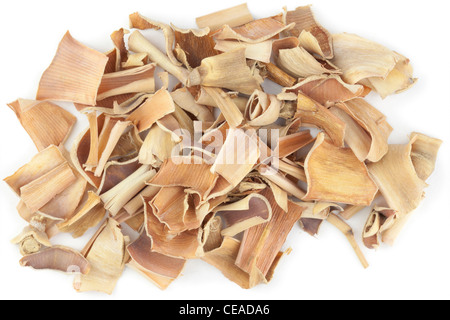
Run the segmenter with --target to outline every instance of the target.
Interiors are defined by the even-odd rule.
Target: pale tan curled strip
[[[375,206],[372,210],[365,224],[364,229],[362,235],[363,242],[366,247],[370,249],[374,249],[378,248],[380,244],[379,239],[380,234],[382,234],[386,231],[390,229],[397,219],[397,212],[394,210],[388,208],[384,208]]]
[[[48,248],[36,253],[23,257],[20,261],[21,266],[29,266],[35,269],[47,269],[61,271],[69,274],[78,273],[85,275],[90,272],[91,267],[88,261],[78,252],[70,248],[62,246],[53,246],[55,247]]]
[[[246,121],[249,125],[257,127],[262,126],[269,125],[273,123],[279,118],[282,102],[274,95],[268,94],[260,90],[255,90],[248,100],[245,110],[244,116]]]
[[[250,130],[246,132],[241,129],[230,129],[226,139],[211,169],[211,172],[219,174],[229,182],[234,187],[238,185],[253,168],[256,164],[260,156],[260,152],[257,138],[256,131]]]
[[[256,193],[254,193],[232,204],[226,204],[215,208],[214,211],[223,218],[224,224],[222,231],[222,236],[234,236],[243,231],[256,225],[267,222],[271,219],[272,211],[270,204],[265,197]]]
[[[66,221],[58,224],[57,226],[61,232],[68,233],[72,233],[73,237],[76,238],[80,237],[90,228],[95,226],[101,222],[105,215],[106,211],[101,200],[99,196],[92,191],[89,191],[87,199],[77,211],[75,215]]]
[[[84,164],[87,170],[91,171],[98,165],[99,157],[99,138],[98,123],[97,116],[96,112],[85,113],[89,122],[90,142],[90,146],[88,158]]]
[[[34,226],[30,224],[22,230],[20,234],[11,240],[11,243],[19,245],[20,253],[24,256],[35,253],[41,251],[42,247],[52,247],[52,245],[47,234],[45,232],[45,227],[40,228],[39,226]]]
[[[166,53],[171,63],[176,66],[181,66],[181,63],[177,60],[173,54],[172,50],[175,39],[174,31],[169,25],[159,22],[150,19],[143,16],[136,12],[129,16],[130,24],[130,28],[136,28],[142,30],[151,29],[158,30],[162,30],[165,37]]]
[[[307,182],[306,174],[305,173],[304,168],[296,164],[290,163],[289,163],[287,159],[283,159],[279,162],[278,166],[280,170],[289,175],[301,181],[306,182]]]
[[[53,145],[43,150],[33,157],[31,161],[23,166],[19,169],[12,175],[4,179],[4,180],[11,188],[16,194],[20,196],[20,188],[46,174],[60,165],[66,163],[66,159],[62,154],[59,148]]]
[[[100,228],[98,233],[91,240],[86,249],[87,252],[85,256],[91,266],[91,270],[88,274],[84,275],[74,281],[74,287],[78,292],[95,291],[103,292],[108,294],[112,294],[118,280],[122,274],[125,266],[127,254],[126,253],[126,245],[129,240],[123,235],[117,222],[110,218],[105,224],[105,226]]]
[[[160,89],[153,96],[148,99],[138,108],[130,114],[127,118],[127,120],[133,122],[137,128],[139,132],[144,131],[148,129],[158,120],[171,113],[175,112],[175,105],[173,100],[169,92],[165,89]]]
[[[428,179],[434,170],[438,152],[443,142],[442,140],[430,137],[420,133],[413,132],[410,137],[411,142],[412,140],[411,158],[415,169],[419,177],[424,181]]]
[[[230,96],[225,93],[222,89],[218,88],[212,88],[204,87],[205,92],[212,98],[221,111],[228,123],[232,128],[235,128],[241,124],[244,119],[242,113],[230,97]]]
[[[319,55],[326,59],[330,59],[333,58],[333,46],[332,37],[328,31],[316,22],[315,18],[310,6],[303,6],[297,8],[293,11],[286,12],[286,23],[295,23],[295,26],[291,30],[287,31],[292,35],[299,38],[301,46],[311,52]]]
[[[188,86],[203,85],[203,86],[224,88],[250,95],[256,89],[261,89],[260,85],[263,81],[263,80],[256,70],[250,69],[246,62],[245,49],[241,48],[236,50],[224,53],[218,55],[203,59],[201,65],[193,70],[189,75]]]
[[[52,145],[56,145],[57,146],[64,143],[68,137],[77,119],[70,113],[57,105],[50,102],[33,102],[20,99],[8,105],[16,114],[21,124],[33,141],[39,152]]]
[[[121,64],[122,69],[129,69],[143,66],[148,63],[147,62],[148,54],[146,53],[135,53],[129,55],[127,60]]]
[[[196,22],[199,28],[209,27],[213,31],[214,31],[220,28],[224,25],[227,25],[231,27],[236,27],[244,24],[254,20],[250,12],[246,3],[243,4],[216,12],[203,16],[196,18]]]
[[[186,84],[189,73],[187,69],[181,67],[176,65],[163,53],[145,38],[139,31],[134,31],[129,38],[128,43],[130,50],[137,53],[147,53],[151,61],[152,61],[177,78],[181,83]]]
[[[152,199],[159,191],[160,187],[151,186],[147,186],[138,194],[123,207],[128,214],[131,215],[135,214],[141,210],[142,208],[143,210],[143,204],[142,197],[144,197],[148,199]]]
[[[335,106],[343,110],[357,122],[369,135],[371,139],[370,149],[367,155],[366,159],[372,162],[378,162],[386,153],[388,149],[388,139],[393,129],[386,120],[386,116],[366,101],[360,97],[343,103],[337,103]]]
[[[101,154],[98,165],[95,170],[95,176],[99,178],[102,174],[106,164],[110,156],[118,142],[120,138],[127,128],[132,124],[128,121],[118,121],[112,129],[108,139],[105,147]]]
[[[378,187],[371,178],[364,163],[360,162],[349,148],[340,148],[327,141],[323,133],[319,133],[315,144],[308,155],[305,161],[305,170],[308,182],[308,193],[302,200],[316,200],[369,206],[373,200],[378,191]]]
[[[222,227],[222,219],[218,216],[213,216],[210,220],[205,223],[203,235],[203,248],[205,255],[209,252],[220,247],[224,240],[223,236],[221,235]]]
[[[264,164],[263,164],[258,167],[258,171],[261,175],[269,180],[278,186],[289,194],[296,197],[296,198],[300,199],[305,198],[306,192],[303,190],[296,184],[287,178],[281,173],[276,171],[275,169]]]
[[[220,40],[236,40],[241,41],[247,43],[260,43],[268,40],[278,35],[282,32],[290,29],[295,25],[294,23],[287,25],[284,24],[278,20],[271,17],[252,21],[244,25],[237,27],[232,28],[228,25],[226,25],[214,34],[214,38]]]
[[[308,52],[304,48],[300,47],[296,47],[291,49],[283,49],[279,50],[279,54],[276,61],[276,65],[292,76],[298,78],[303,78],[311,76],[326,74],[340,73],[340,70],[330,69],[326,68],[320,63]]]
[[[363,267],[368,269],[369,265],[365,257],[357,243],[354,237],[354,234],[352,228],[337,216],[334,214],[330,214],[327,220],[330,223],[340,230],[346,237],[354,250]]]
[[[284,158],[293,153],[314,142],[315,138],[312,137],[309,130],[305,130],[299,132],[282,137],[281,136],[279,140],[276,148],[275,153],[279,158]]]
[[[141,164],[139,163],[137,158],[133,158],[133,159],[123,162],[112,161],[108,162],[103,173],[101,181],[97,190],[97,194],[101,195],[115,187],[118,184],[132,174],[141,167]]]
[[[113,42],[118,56],[117,57],[115,63],[115,70],[116,72],[121,70],[121,63],[127,61],[128,55],[128,51],[126,47],[124,38],[126,34],[129,34],[129,30],[122,28],[120,28],[120,29],[113,32],[110,37],[112,41]]]
[[[99,87],[97,99],[100,101],[113,96],[131,93],[139,93],[143,92],[148,93],[153,93],[155,90],[155,82],[154,78],[155,64],[150,64],[143,66],[117,72],[105,74]]]
[[[64,163],[35,180],[20,188],[21,199],[22,199],[30,211],[35,212],[45,205],[57,195],[67,188],[76,178],[69,164],[68,163]]]
[[[271,59],[272,49],[272,41],[269,40],[258,43],[252,44],[254,43],[246,43],[238,41],[222,40],[216,40],[216,44],[214,48],[215,49],[222,52],[227,52],[232,51],[236,49],[245,48],[245,55],[247,59],[251,59],[262,62],[266,63],[270,63]]]
[[[141,269],[145,271],[145,274],[149,275],[151,280],[155,282],[162,290],[167,288],[166,281],[158,281],[161,276],[172,281],[180,276],[186,263],[186,259],[173,258],[151,251],[152,241],[144,232],[136,241],[127,246],[127,250],[133,262]],[[157,277],[152,277],[151,275],[155,275]]]
[[[181,88],[170,93],[175,103],[184,110],[190,113],[196,117],[199,121],[206,122],[214,122],[215,119],[213,113],[205,106],[197,103],[191,93],[185,88]]]
[[[101,53],[87,47],[77,41],[67,32],[60,44],[56,54],[50,66],[44,73],[40,81],[36,100],[51,100],[68,101],[88,105],[96,105],[97,90],[99,86],[108,60],[107,56]]]
[[[259,63],[260,73],[260,75],[264,78],[268,77],[267,78],[283,87],[292,87],[297,81],[297,79],[289,75],[274,64],[270,62],[268,63]]]

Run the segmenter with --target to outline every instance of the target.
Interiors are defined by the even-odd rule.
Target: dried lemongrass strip
[[[208,27],[213,31],[220,29],[223,25],[227,25],[231,27],[236,27],[247,23],[254,20],[250,12],[246,3],[243,4],[239,5],[203,16],[196,18],[196,22],[199,28],[203,28]]]
[[[189,87],[188,89],[193,95],[195,99],[196,103],[207,106],[211,107],[215,107],[219,108],[219,106],[215,100],[206,92],[205,87],[199,86]],[[242,112],[244,112],[248,99],[245,97],[239,96],[232,92],[227,92],[223,91],[231,98],[233,102],[238,108]],[[223,115],[219,115],[214,124],[209,128],[215,128],[220,123],[224,120]]]
[[[133,94],[142,92],[151,93],[155,92],[155,82],[154,78],[155,64],[149,64],[144,66],[116,72],[105,74],[102,79],[100,86],[99,85],[97,100],[100,101],[110,97],[126,94],[133,93]]]
[[[261,164],[258,168],[258,172],[264,177],[276,185],[289,194],[299,199],[305,198],[306,192],[300,188],[297,184],[293,182],[282,174],[281,172],[277,172],[275,169],[264,164]]]
[[[261,89],[260,84],[264,81],[261,77],[249,68],[246,62],[245,49],[243,48],[203,59],[201,65],[193,70],[192,71],[189,76],[189,86],[201,85],[211,87],[225,88],[231,90],[240,92],[244,94],[252,94],[255,89]]]
[[[21,187],[20,192],[21,198],[24,202],[30,211],[35,212],[40,209],[57,195],[70,186],[76,179],[71,167],[68,163],[63,163],[54,169],[43,175],[37,179]]]
[[[267,199],[264,196],[254,193],[238,201],[231,204],[226,204],[215,208],[214,211],[223,218],[222,236],[234,236],[250,228],[260,224],[268,222],[271,218],[272,214],[272,209]]]
[[[255,166],[260,156],[260,152],[257,137],[256,131],[252,130],[245,131],[241,129],[230,129],[223,145],[211,169],[211,172],[220,174],[224,178],[235,188]]]
[[[272,52],[272,41],[269,40],[257,43],[247,43],[238,41],[228,40],[216,40],[214,49],[223,52],[227,52],[243,48],[245,49],[245,54],[246,58],[266,63],[270,63],[271,56]]]
[[[181,83],[186,84],[189,74],[188,70],[179,66],[172,61],[163,53],[156,47],[145,38],[139,31],[136,31],[131,34],[128,41],[128,45],[131,51],[138,53],[147,53],[150,60],[177,78]]]
[[[78,238],[85,234],[87,230],[97,225],[101,222],[105,215],[106,211],[101,200],[99,196],[92,191],[88,191],[88,196],[86,200],[77,211],[75,215],[69,219],[57,225],[58,229],[62,232],[67,233],[71,233],[74,238]]]
[[[326,74],[340,73],[340,70],[333,69],[329,69],[325,67],[320,63],[307,51],[302,47],[297,47],[289,49],[280,49],[276,62],[277,66],[279,67],[290,75],[297,78],[303,78],[311,76],[316,76]]]
[[[175,35],[173,29],[169,25],[159,22],[150,19],[143,16],[136,12],[129,16],[130,23],[130,27],[142,30],[151,29],[158,30],[162,30],[165,37],[166,53],[171,63],[176,66],[181,66],[181,64],[174,56],[172,52],[172,48],[175,40]]]
[[[186,55],[186,59],[188,64],[191,68],[199,67],[203,59],[219,54],[219,52],[215,47],[215,43],[210,33],[210,29],[206,27],[199,30],[193,29],[181,29],[176,27],[172,25],[173,30],[174,30],[176,46],[183,51]]]
[[[78,292],[95,291],[103,292],[108,294],[112,293],[116,284],[124,269],[127,258],[126,247],[128,240],[121,232],[119,224],[112,219],[108,219],[104,226],[100,228],[98,234],[95,234],[84,250],[86,258],[91,265],[91,269],[89,273],[81,276],[79,280],[74,282],[74,287]]]
[[[300,41],[300,45],[310,52],[317,54],[325,59],[329,59],[333,58],[333,41],[329,32],[316,22],[315,18],[310,5],[296,8],[295,10],[286,12],[286,23],[295,23],[295,25],[289,32],[292,36],[298,37]]]
[[[170,158],[164,163],[154,178],[149,181],[148,184],[161,187],[180,186],[187,188],[192,191],[199,194],[202,199],[206,199],[213,188],[218,178],[218,175],[211,172],[211,165],[207,164],[203,159],[193,156],[181,156]]]
[[[99,86],[108,60],[107,56],[101,53],[87,47],[77,41],[67,32],[59,45],[56,55],[50,66],[44,73],[40,81],[36,100],[51,100],[68,101],[88,105],[96,105],[97,90]]]
[[[241,124],[244,118],[241,112],[237,106],[233,101],[230,96],[225,93],[222,89],[218,88],[212,88],[204,87],[204,91],[210,96],[221,111],[227,122],[232,128],[235,128]]]
[[[120,138],[113,150],[110,156],[109,161],[113,161],[124,162],[136,158],[143,143],[143,141],[138,132],[136,126],[131,126],[130,129],[125,132]]]
[[[39,151],[41,151],[51,145],[59,145],[64,143],[68,137],[77,119],[73,115],[62,108],[50,102],[35,102],[19,99],[8,105],[16,114],[21,124],[30,136]]]
[[[150,166],[146,165],[142,165],[142,166],[114,187],[101,195],[100,197],[104,204],[105,209],[109,211],[112,216],[114,216],[121,210],[123,206],[127,203],[141,191],[145,186],[146,181],[147,181],[156,175],[156,170],[150,170]]]
[[[50,269],[65,272],[70,274],[77,273],[84,275],[88,274],[91,269],[90,263],[78,252],[70,248],[62,246],[53,246],[55,247],[48,248],[36,253],[23,257],[20,261],[21,266],[29,266],[35,269]]]
[[[130,114],[127,118],[127,120],[133,122],[137,128],[140,133],[148,129],[158,120],[171,113],[175,112],[175,105],[173,100],[169,92],[165,89],[161,89],[154,95],[147,100],[137,109]]]
[[[264,92],[259,90],[255,90],[248,100],[244,115],[245,119],[247,120],[247,124],[257,127],[262,126],[269,125],[275,122],[279,117],[280,112],[282,103],[275,95],[268,94]]]
[[[303,230],[312,236],[316,236],[323,222],[330,216],[332,209],[336,208],[342,211],[342,208],[337,205],[333,203],[319,202],[313,203],[296,203],[304,208],[299,223]]]
[[[121,64],[121,68],[124,69],[129,69],[138,67],[142,67],[148,63],[148,54],[146,53],[135,53],[129,55],[127,60]]]
[[[305,170],[308,182],[308,191],[303,200],[315,200],[344,203],[355,205],[370,205],[378,191],[378,187],[371,178],[364,163],[361,163],[349,148],[341,148],[337,147],[325,139],[324,133],[319,133],[315,144],[308,155],[305,161]]]
[[[113,32],[110,37],[117,51],[117,54],[115,70],[116,72],[121,70],[121,63],[127,61],[128,55],[128,51],[125,44],[124,37],[127,34],[129,34],[129,30],[123,29],[125,28],[120,28],[120,29]]]
[[[295,163],[290,162],[288,159],[283,159],[279,162],[278,166],[280,170],[281,171],[299,180],[300,181],[307,182],[306,174],[304,168],[301,166]]]
[[[160,188],[161,187],[151,186],[146,186],[142,191],[126,204],[123,208],[129,215],[133,215],[137,213],[143,209],[144,207],[143,200],[142,202],[142,197],[146,197],[145,198],[150,200],[159,192]]]
[[[239,285],[241,288],[250,289],[259,283],[265,281],[264,277],[260,275],[257,280],[251,277],[249,273],[243,270],[235,264],[241,245],[240,241],[230,237],[225,237],[220,247],[211,251],[206,253],[202,260],[219,269],[223,273],[225,277]]]
[[[397,218],[396,211],[388,208],[384,208],[375,206],[372,211],[367,220],[364,228],[362,236],[363,242],[366,247],[370,249],[375,249],[379,247],[379,235],[391,228]]]
[[[98,165],[95,170],[94,175],[99,178],[102,174],[106,164],[118,142],[120,138],[124,133],[125,131],[131,124],[129,121],[117,121],[112,129],[110,134],[107,140],[107,142],[101,154]]]
[[[203,248],[205,255],[209,252],[220,247],[224,240],[221,234],[222,228],[222,219],[218,216],[213,216],[206,222],[204,226],[203,239]]]
[[[18,196],[22,195],[21,194],[20,188],[28,184],[46,174],[52,170],[63,164],[67,162],[61,151],[58,147],[52,145],[47,148],[41,151],[33,157],[31,161],[19,169],[12,175],[4,179],[4,180]]]
[[[418,176],[424,181],[428,179],[433,172],[435,168],[435,164],[437,157],[438,152],[441,145],[443,143],[442,140],[430,137],[420,133],[413,132],[410,137],[411,142],[412,140],[411,159]]]
[[[300,219],[303,208],[290,201],[288,205],[288,213],[285,212],[277,205],[271,190],[267,189],[260,193],[270,202],[272,209],[272,217],[270,221],[264,224],[258,225],[246,230],[244,235],[238,255],[236,259],[236,265],[245,271],[251,274],[258,270],[266,277],[289,233],[296,222]]]
[[[337,107],[343,110],[355,120],[369,135],[371,139],[370,150],[364,158],[360,153],[359,158],[362,159],[366,159],[373,162],[377,162],[386,154],[388,147],[388,139],[393,129],[386,120],[386,116],[363,99],[359,98],[345,102],[336,104]]]
[[[297,110],[294,116],[295,119],[300,119],[302,125],[311,125],[319,128],[325,131],[325,132],[337,147],[344,146],[345,129],[346,127],[345,123],[327,109],[305,95],[298,93]]]
[[[330,223],[340,230],[346,237],[354,250],[357,256],[364,268],[368,268],[370,266],[369,265],[365,257],[357,243],[354,237],[353,229],[336,215],[331,213],[327,219],[327,221]]]
[[[339,75],[332,74],[330,75],[325,75],[311,76],[304,79],[294,86],[288,88],[284,88],[282,92],[291,92],[296,93],[301,92],[312,99],[325,106],[328,106],[338,102],[345,102],[365,95],[367,91],[364,86],[357,84],[351,85],[344,82]]]
[[[210,109],[203,105],[197,103],[192,95],[187,88],[181,88],[171,92],[171,95],[174,101],[179,107],[188,112],[194,116],[200,121],[205,122],[214,122],[215,119],[213,114]]]
[[[260,74],[263,78],[267,77],[270,80],[278,84],[283,87],[292,87],[297,81],[297,79],[292,77],[288,74],[279,68],[274,64],[270,62],[268,63],[259,63],[260,70]]]
[[[105,167],[104,173],[99,187],[97,189],[97,194],[101,195],[106,192],[107,192],[116,186],[125,179],[132,174],[141,167],[141,164],[139,163],[137,158],[135,158],[125,162],[110,161]]]
[[[286,157],[308,145],[312,143],[315,139],[311,135],[309,130],[305,130],[279,138],[277,146],[275,150],[275,154],[280,158]]]
[[[88,171],[92,171],[98,164],[99,160],[99,137],[98,124],[98,120],[96,112],[91,112],[86,114],[89,122],[90,143],[89,154],[87,159],[84,165]]]
[[[24,256],[31,254],[36,253],[40,251],[42,247],[53,247],[49,240],[48,236],[45,232],[45,227],[42,228],[36,227],[31,224],[29,226],[25,227],[21,233],[10,241],[14,244],[18,244],[20,249],[20,253]]]
[[[141,272],[153,282],[161,289],[166,289],[171,282],[180,276],[186,263],[186,260],[177,258],[169,257],[155,252],[151,252],[150,248],[152,247],[152,240],[144,233],[135,241],[126,247],[131,258],[131,262],[130,266]]]
[[[247,43],[259,43],[268,40],[277,36],[284,31],[288,30],[293,28],[294,24],[285,25],[277,19],[272,17],[268,17],[270,18],[265,18],[256,20],[249,22],[244,25],[232,28],[228,25],[226,25],[214,34],[214,38],[220,40],[236,40],[241,41]]]

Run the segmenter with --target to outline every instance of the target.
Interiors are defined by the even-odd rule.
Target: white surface
[[[450,2],[446,1],[352,1],[348,0],[272,1],[248,0],[250,10],[256,18],[277,14],[285,4],[291,10],[298,6],[312,3],[318,21],[332,33],[344,32],[355,33],[378,42],[409,57],[420,80],[416,86],[407,92],[382,100],[372,95],[370,101],[384,113],[395,130],[391,137],[390,143],[406,143],[408,134],[416,130],[445,141],[440,152],[435,173],[428,181],[427,198],[414,214],[393,247],[383,246],[377,251],[363,250],[370,264],[370,269],[363,269],[343,235],[328,224],[324,224],[316,240],[302,231],[297,224],[292,231],[285,247],[293,247],[293,252],[281,261],[272,283],[244,291],[222,276],[218,270],[201,261],[189,261],[182,277],[174,282],[166,291],[161,291],[130,268],[125,271],[112,296],[95,293],[78,294],[72,288],[72,277],[49,271],[36,271],[18,266],[20,256],[16,247],[8,242],[27,224],[17,216],[15,208],[18,200],[5,183],[0,183],[0,298],[47,299],[435,299],[450,298],[449,210],[450,110],[448,95],[450,88],[450,63],[446,56],[450,49],[448,38]],[[68,29],[76,39],[102,52],[113,48],[108,36],[113,31],[128,26],[128,14],[138,11],[146,16],[182,27],[195,27],[195,17],[240,3],[244,0],[232,1],[140,1],[136,0],[118,1],[81,0],[73,1],[16,1],[0,1],[0,24],[3,31],[0,82],[0,145],[1,155],[0,178],[5,178],[31,159],[36,152],[34,145],[20,125],[14,114],[5,104],[20,97],[33,99],[42,73],[50,63],[60,40]],[[350,220],[361,245],[360,234],[367,212]],[[81,249],[88,238],[73,241],[70,237],[58,237],[57,242]],[[77,123],[73,137],[87,124],[84,119]]]

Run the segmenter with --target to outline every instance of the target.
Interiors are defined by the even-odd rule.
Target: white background
[[[450,2],[441,0],[419,1],[384,0],[372,1],[343,0],[275,1],[249,0],[247,5],[256,19],[279,13],[284,4],[291,10],[298,6],[312,3],[318,21],[332,33],[349,32],[374,40],[410,58],[419,81],[415,87],[404,93],[382,100],[371,93],[369,100],[385,114],[395,130],[390,139],[390,143],[406,143],[408,134],[417,131],[444,140],[434,175],[430,178],[425,201],[413,215],[393,247],[383,246],[376,251],[363,250],[370,264],[369,270],[363,269],[343,235],[328,224],[324,224],[317,238],[310,237],[296,225],[289,236],[285,248],[292,247],[294,251],[282,260],[271,283],[245,291],[222,276],[218,270],[198,260],[188,262],[182,277],[175,281],[166,291],[162,291],[132,270],[126,269],[112,296],[96,293],[76,293],[72,288],[72,277],[58,272],[37,271],[19,266],[20,255],[17,248],[9,242],[26,224],[17,214],[15,209],[18,199],[4,182],[0,182],[0,298],[45,299],[446,299],[450,298],[450,211],[449,207],[450,123],[450,61],[447,56],[450,51],[448,32],[450,28]],[[65,32],[69,30],[76,39],[104,53],[113,47],[109,37],[112,31],[128,26],[128,15],[137,11],[156,20],[177,25],[182,28],[195,27],[195,17],[238,4],[243,1],[192,1],[182,0],[146,1],[132,0],[22,1],[0,1],[0,24],[2,32],[0,84],[0,178],[5,178],[29,161],[36,152],[33,144],[6,103],[11,102],[19,97],[34,99],[41,73],[48,67]],[[53,242],[81,249],[90,234],[74,242],[70,237],[58,236]],[[349,220],[361,245],[360,233],[368,212]],[[87,125],[83,118],[77,124],[69,142]]]

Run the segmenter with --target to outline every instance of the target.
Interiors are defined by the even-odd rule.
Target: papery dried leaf
[[[248,101],[244,115],[246,120],[249,125],[257,127],[262,126],[268,125],[274,123],[279,117],[282,102],[274,95],[268,94],[260,90],[256,90],[250,97]]]
[[[65,272],[70,274],[75,273],[80,273],[84,275],[88,274],[91,268],[90,263],[78,252],[70,248],[59,246],[53,246],[55,247],[48,248],[41,251],[24,257],[20,261],[21,266],[30,266],[35,269],[50,269]]]
[[[68,101],[88,105],[95,105],[96,101],[97,93],[105,68],[108,58],[103,54],[87,47],[77,41],[67,32],[59,45],[56,55],[50,66],[44,73],[40,81],[38,92],[36,98],[38,100],[49,100]]]
[[[280,138],[277,145],[275,152],[279,158],[283,158],[288,156],[293,153],[314,142],[315,138],[312,137],[309,130],[304,130],[306,131],[301,131],[297,133],[291,134]]]
[[[364,163],[361,163],[349,148],[340,148],[327,141],[323,133],[319,133],[314,146],[310,152],[305,162],[305,170],[308,182],[308,193],[302,200],[315,200],[344,203],[356,205],[370,205],[378,191],[378,187],[371,178]]]
[[[254,20],[250,12],[246,3],[243,4],[239,5],[226,9],[203,16],[196,18],[196,22],[199,28],[203,28],[208,27],[213,31],[220,29],[223,25],[227,25],[231,27],[236,27],[244,24]]]
[[[131,200],[123,207],[125,210],[129,215],[133,215],[137,213],[143,209],[144,207],[143,200],[142,202],[142,197],[146,197],[145,198],[150,200],[159,192],[160,188],[161,187],[151,186],[147,186],[137,195]]]
[[[141,164],[139,163],[137,158],[124,162],[119,162],[111,161],[105,166],[105,170],[99,188],[98,186],[97,194],[101,195],[106,192],[107,192],[117,185],[122,181],[132,174],[141,167]]]
[[[364,245],[370,249],[375,249],[379,247],[379,235],[390,228],[395,222],[397,218],[396,211],[388,208],[383,208],[375,206],[372,211],[368,218],[364,227],[362,236]]]
[[[24,256],[31,254],[36,253],[40,251],[42,247],[53,247],[49,240],[48,236],[45,232],[45,228],[39,229],[33,226],[34,225],[30,225],[25,227],[21,233],[10,241],[14,244],[18,244],[20,249],[20,253]]]
[[[191,93],[185,88],[181,88],[170,93],[175,103],[184,110],[188,112],[194,116],[200,121],[205,122],[214,122],[215,119],[213,113],[205,106],[197,103]]]
[[[237,106],[233,101],[229,95],[228,95],[222,90],[218,88],[211,88],[205,87],[204,89],[207,94],[212,98],[221,111],[227,122],[232,128],[239,126],[242,122],[244,118],[241,112]]]
[[[264,164],[261,164],[258,169],[258,171],[261,175],[261,176],[266,178],[286,192],[290,195],[295,197],[301,199],[306,196],[306,192],[299,187],[297,183],[293,182],[281,173],[276,170],[276,167],[274,168]]]
[[[430,137],[420,133],[413,132],[410,137],[412,143],[411,156],[412,162],[416,171],[418,176],[424,181],[428,179],[434,170],[438,152],[443,142],[442,140]]]
[[[16,114],[21,124],[30,136],[39,151],[43,150],[51,145],[55,145],[57,146],[64,143],[68,137],[77,119],[70,113],[58,106],[50,102],[42,102],[25,100],[19,99],[14,102],[9,104],[9,106]]]
[[[272,52],[272,41],[269,40],[257,43],[247,43],[238,41],[230,40],[216,40],[214,49],[223,52],[227,52],[243,48],[245,49],[245,56],[247,59],[251,59],[262,62],[266,63],[270,63],[270,60]]]
[[[110,37],[113,42],[118,54],[117,58],[116,59],[116,63],[115,70],[116,72],[121,70],[121,63],[127,61],[128,55],[128,51],[125,44],[124,37],[127,34],[129,34],[129,31],[123,28],[120,28],[120,29],[113,32]]]
[[[270,80],[278,84],[283,87],[292,87],[297,81],[297,79],[292,77],[288,74],[279,68],[274,64],[270,62],[268,63],[261,63],[259,64],[260,70],[260,74],[263,78],[267,77]]]
[[[134,53],[136,54],[131,54],[129,55],[127,60],[121,64],[122,69],[129,69],[138,67],[142,67],[148,63],[148,54],[146,53]]]

